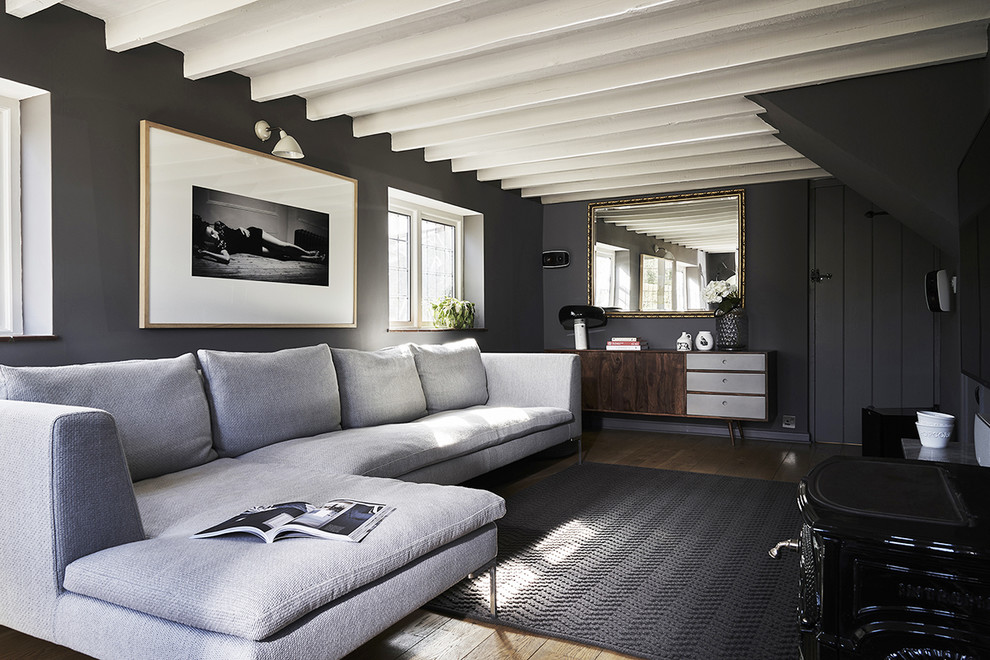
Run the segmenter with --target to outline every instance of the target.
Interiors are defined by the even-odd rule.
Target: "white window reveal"
[[[469,300],[476,304],[476,327],[480,325],[480,311],[483,300],[483,262],[476,255],[483,255],[483,216],[472,211],[394,189],[389,189],[388,253],[389,324],[391,329],[412,329],[433,328],[432,303],[446,295]],[[465,252],[473,254],[470,265],[465,266]]]
[[[20,200],[20,100],[0,96],[0,262],[3,266],[0,276],[0,334],[19,335],[23,329],[23,319],[21,301],[21,242],[20,233],[21,223]]]
[[[43,90],[9,80],[0,79],[0,335],[17,337],[25,334],[50,335],[52,331],[51,181],[51,138],[50,95]]]

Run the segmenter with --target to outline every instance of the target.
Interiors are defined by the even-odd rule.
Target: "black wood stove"
[[[801,554],[800,620],[802,657],[806,660],[870,659],[899,660],[919,658],[953,660],[990,659],[990,468],[953,464],[878,458],[836,457],[817,465],[799,484],[799,504],[804,520],[801,539],[796,544]]]

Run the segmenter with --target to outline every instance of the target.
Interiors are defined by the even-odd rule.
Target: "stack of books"
[[[606,350],[644,350],[649,348],[648,342],[644,341],[637,337],[614,337],[606,343]]]

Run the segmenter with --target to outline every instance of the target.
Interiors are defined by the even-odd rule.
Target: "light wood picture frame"
[[[356,327],[356,248],[357,180],[145,120],[141,122],[141,189],[140,328],[223,327]]]

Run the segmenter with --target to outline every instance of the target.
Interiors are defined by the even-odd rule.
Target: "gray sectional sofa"
[[[240,353],[204,350],[174,358],[49,367],[0,367],[0,500],[0,623],[100,658],[335,658],[344,655],[496,557],[496,522],[504,513],[504,501],[490,492],[451,485],[581,435],[578,357],[565,354],[482,354],[473,339],[439,346],[409,345],[375,351],[335,349],[322,345],[265,353]],[[192,540],[190,535],[253,506],[301,499],[319,504],[336,496],[395,505],[396,510],[359,544],[300,538],[267,544],[246,535]]]

